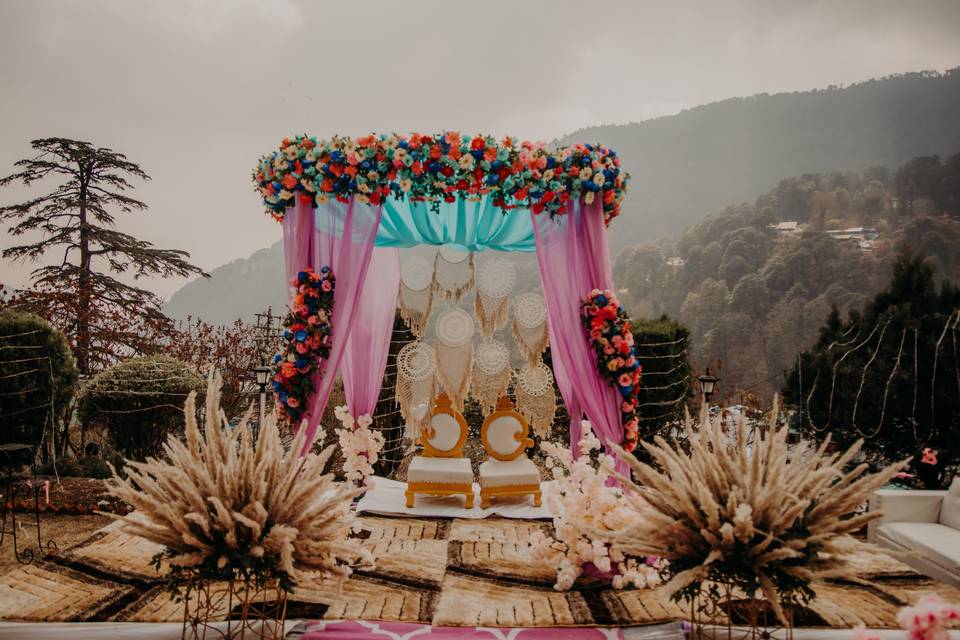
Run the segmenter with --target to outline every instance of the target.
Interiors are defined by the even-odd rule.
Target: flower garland
[[[625,432],[623,448],[630,453],[637,447],[639,436],[639,419],[637,408],[641,367],[637,359],[630,322],[618,300],[611,291],[595,289],[581,300],[581,320],[596,356],[598,371],[621,395],[620,413]]]
[[[279,415],[294,425],[299,423],[303,416],[307,400],[314,390],[313,374],[319,365],[319,360],[329,357],[329,339],[332,331],[331,322],[335,276],[329,267],[323,266],[318,274],[309,268],[298,273],[291,283],[295,289],[288,314],[284,320],[284,338],[287,342],[282,351],[278,352],[274,358],[275,371],[272,385],[276,395],[276,405]]]
[[[611,544],[595,537],[597,532],[615,532],[629,525],[633,519],[640,517],[635,510],[630,509],[618,485],[608,486],[607,481],[612,473],[589,421],[583,420],[581,438],[578,444],[580,455],[575,460],[568,446],[550,442],[542,442],[541,447],[547,455],[546,462],[556,481],[546,492],[546,499],[554,518],[555,539],[537,531],[530,537],[531,558],[556,568],[557,574],[556,590],[569,590],[580,575],[610,577],[613,587],[618,589],[633,585],[639,588],[647,588],[660,584],[659,569],[664,565],[662,560],[631,557],[624,554],[615,542]],[[591,459],[591,454],[596,454],[596,464]]]
[[[455,201],[457,197],[475,199],[487,194],[502,211],[520,207],[557,216],[566,213],[568,202],[582,197],[588,205],[600,197],[607,224],[619,214],[629,175],[620,170],[620,161],[615,152],[601,145],[577,144],[548,151],[543,143],[519,142],[509,136],[498,142],[493,136],[471,136],[452,131],[434,135],[371,135],[358,138],[339,137],[323,140],[303,135],[282,140],[279,150],[261,158],[252,175],[268,211],[278,222],[297,199],[315,206],[333,197],[343,202],[354,196],[362,203],[380,204],[388,197],[435,203]]]
[[[335,416],[343,424],[343,429],[337,429],[338,438],[344,457],[344,463],[343,467],[347,480],[352,482],[358,487],[368,487],[368,477],[373,474],[373,466],[378,460],[378,455],[385,442],[383,434],[369,430],[373,420],[369,414],[362,415],[355,419],[346,406],[335,407]]]

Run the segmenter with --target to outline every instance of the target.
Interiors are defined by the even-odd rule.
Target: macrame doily
[[[437,340],[436,349],[436,361],[437,379],[450,397],[455,408],[462,410],[470,385],[473,354],[473,337],[475,330],[473,318],[463,309],[455,308],[443,313],[437,320],[436,329]]]
[[[416,410],[417,405],[425,404],[429,408],[432,404],[436,389],[435,362],[435,350],[428,344],[418,341],[414,341],[403,347],[397,355],[397,367],[398,373],[395,392],[395,397],[409,431],[418,434],[421,426],[425,425],[430,415],[429,409],[418,416]]]
[[[472,253],[462,252],[442,246],[436,255],[434,271],[434,280],[437,291],[442,295],[444,299],[459,302],[462,297],[474,284],[474,258]]]
[[[477,276],[477,289],[489,298],[503,298],[509,295],[515,287],[517,275],[514,264],[499,257],[494,257],[485,261],[479,266]]]
[[[533,396],[540,396],[553,391],[554,378],[550,369],[541,361],[532,366],[526,366],[519,370],[517,385],[527,394]]]
[[[533,431],[541,438],[548,436],[557,412],[557,403],[553,383],[553,374],[544,362],[540,361],[532,365],[527,365],[519,371],[515,388],[515,392],[517,399],[517,409],[528,421]]]
[[[422,380],[435,373],[435,351],[433,347],[420,341],[413,341],[406,345],[397,354],[397,365],[400,376],[410,380]]]
[[[472,341],[475,331],[474,319],[464,310],[460,308],[453,308],[440,315],[437,321],[436,328],[437,340],[447,346],[456,347]]]
[[[476,367],[485,373],[490,374],[496,374],[501,372],[509,367],[509,351],[506,345],[500,341],[492,340],[487,340],[482,342],[477,349],[475,355]]]
[[[402,263],[401,268],[401,280],[406,286],[412,290],[420,291],[429,287],[433,284],[433,268],[429,261],[425,258],[421,256],[411,256]]]
[[[549,344],[546,317],[546,308],[542,295],[535,293],[525,293],[514,299],[514,320],[511,328],[519,349],[526,358],[530,365],[534,365]]]
[[[543,297],[537,293],[529,292],[517,296],[514,300],[514,316],[515,322],[524,328],[535,328],[545,323],[547,314]]]
[[[475,353],[470,395],[479,402],[484,413],[489,414],[495,410],[498,399],[506,393],[511,376],[511,370],[509,366],[509,350],[501,341],[482,341]]]
[[[401,281],[398,302],[401,317],[414,335],[420,339],[423,335],[433,306],[433,268],[427,259],[419,256],[415,256],[406,260],[401,266]]]

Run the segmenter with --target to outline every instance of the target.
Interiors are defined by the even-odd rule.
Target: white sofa
[[[868,539],[872,542],[891,549],[906,552],[898,558],[918,571],[943,582],[960,587],[960,476],[953,480],[949,491],[911,490],[879,490],[870,498],[870,511],[883,511],[883,517],[871,523],[868,528]]]

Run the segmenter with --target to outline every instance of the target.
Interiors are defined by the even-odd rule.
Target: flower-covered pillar
[[[595,289],[612,289],[613,285],[606,236],[602,201],[598,198],[589,205],[579,201],[569,203],[567,214],[553,216],[532,214],[540,276],[547,308],[553,369],[557,384],[570,415],[570,442],[575,445],[581,438],[580,418],[584,414],[609,453],[609,444],[620,444],[624,439],[624,428],[621,421],[621,395],[599,375],[595,358],[581,322],[581,298]],[[628,473],[627,465],[615,457],[617,472]]]

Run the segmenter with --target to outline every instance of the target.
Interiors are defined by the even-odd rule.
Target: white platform
[[[493,516],[517,519],[552,519],[552,515],[544,498],[540,507],[534,507],[532,496],[494,498],[488,509],[480,508],[480,489],[478,483],[473,483],[474,498],[474,509],[465,509],[463,497],[436,497],[417,495],[413,508],[406,508],[405,503],[406,483],[374,476],[369,479],[373,486],[358,502],[357,512],[382,515],[419,517],[437,517],[475,519],[481,519]],[[540,483],[544,493],[552,481]]]

